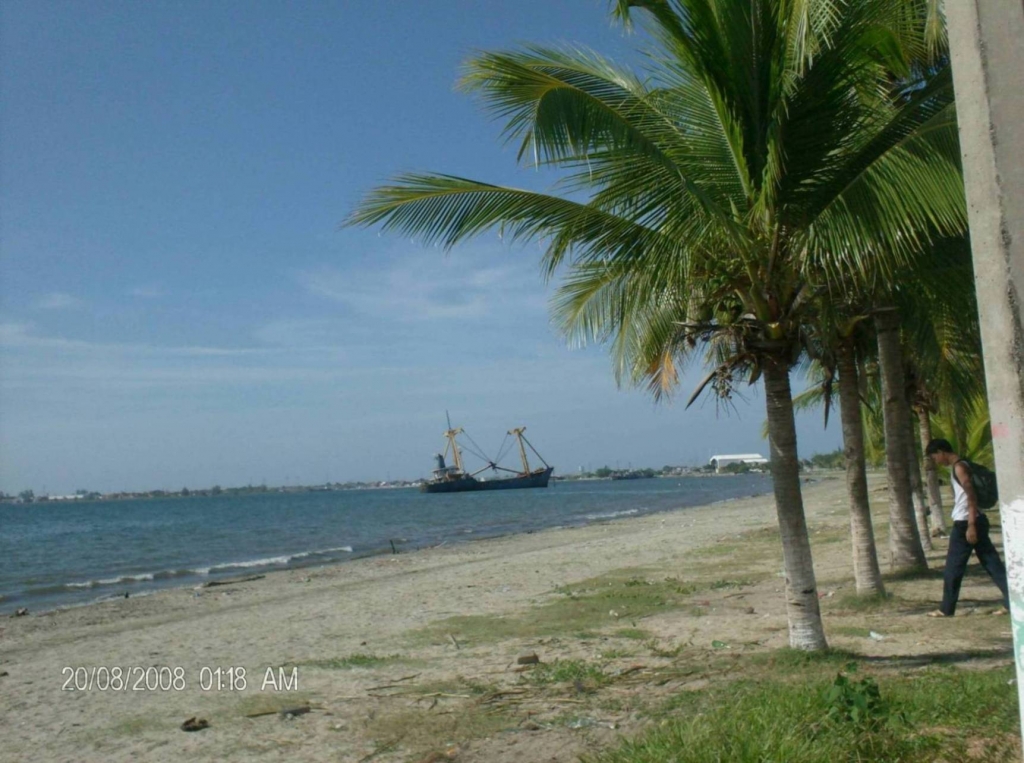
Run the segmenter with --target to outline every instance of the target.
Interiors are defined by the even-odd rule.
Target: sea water
[[[771,492],[770,478],[761,474],[606,481],[556,482],[550,488],[425,495],[414,489],[377,489],[311,492],[284,492],[130,500],[0,505],[0,613],[24,607],[37,611],[119,596],[273,570],[333,564],[364,556],[407,550],[561,526],[574,526],[677,509]]]

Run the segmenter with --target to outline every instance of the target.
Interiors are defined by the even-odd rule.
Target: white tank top
[[[957,480],[955,473],[956,465],[951,467],[953,476],[952,481],[954,496],[954,505],[952,511],[952,521],[969,521],[969,509],[968,498],[966,493]]]

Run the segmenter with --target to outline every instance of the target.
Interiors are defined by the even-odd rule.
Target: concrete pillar
[[[957,105],[990,410],[998,476],[1004,546],[1007,559],[1020,706],[1024,715],[1024,467],[1024,334],[1021,305],[1024,294],[1024,2],[1020,0],[954,0],[945,2]]]

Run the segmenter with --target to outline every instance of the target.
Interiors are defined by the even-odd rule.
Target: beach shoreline
[[[664,494],[657,497],[662,504],[654,508],[634,505],[603,506],[592,513],[557,516],[554,524],[545,524],[545,518],[508,514],[509,525],[495,529],[486,524],[509,507],[501,507],[495,514],[481,513],[459,519],[450,527],[434,525],[425,536],[408,535],[411,528],[403,525],[396,534],[387,531],[344,541],[332,539],[340,545],[328,547],[306,539],[307,546],[297,546],[295,537],[256,549],[212,550],[207,557],[180,548],[177,556],[165,554],[158,559],[121,558],[122,548],[111,549],[119,563],[72,573],[54,568],[37,571],[31,566],[24,569],[21,582],[15,578],[6,581],[0,592],[0,617],[24,608],[37,613],[92,604],[117,599],[151,595],[160,591],[195,587],[252,574],[265,575],[289,570],[318,568],[371,557],[538,532],[554,527],[576,527],[619,516],[666,513],[702,504],[703,496],[681,491],[678,504],[666,506]],[[730,500],[729,491],[752,489],[739,497],[750,498],[769,493],[770,485],[726,484],[725,496],[709,503]],[[78,544],[103,543],[110,528],[99,528],[79,539]],[[196,534],[196,527],[181,526],[179,534]],[[451,508],[455,516],[466,509],[458,502]],[[140,536],[137,541],[155,542],[152,536]],[[342,524],[354,518],[350,515],[337,518]],[[46,543],[45,539],[30,539],[24,543]],[[421,511],[423,507],[409,506],[410,510]],[[228,504],[237,513],[239,504]],[[295,510],[308,510],[314,507],[304,506]],[[674,478],[677,488],[682,477]],[[323,515],[312,518],[323,521]]]
[[[273,572],[259,579],[209,589],[178,589],[0,621],[0,717],[10,719],[3,750],[10,760],[128,761],[133,760],[332,760],[417,761],[421,743],[409,736],[392,751],[380,749],[389,728],[413,728],[409,713],[427,712],[418,697],[458,703],[478,685],[515,685],[517,656],[536,652],[542,660],[607,659],[609,644],[633,644],[639,633],[660,654],[724,643],[774,650],[788,643],[774,500],[768,495],[645,515],[354,560],[328,567]],[[834,477],[803,486],[823,606],[848,583],[850,561],[845,483]],[[563,625],[557,607],[573,602],[580,591],[599,591],[603,580],[619,583],[625,597]],[[458,760],[529,760],[522,746],[500,754],[492,745],[526,744],[525,738],[494,733],[461,750]],[[657,586],[685,599],[678,609],[632,610],[631,598]],[[598,731],[560,730],[563,746],[543,759],[574,761]],[[116,691],[111,685],[112,669],[131,670],[142,685]],[[310,706],[315,710],[292,722],[262,715],[293,706]],[[177,727],[191,716],[209,719],[210,728],[192,735]],[[376,686],[412,686],[412,698],[383,696]],[[868,644],[877,652],[910,647],[895,638]],[[557,614],[538,628],[526,622],[537,611]],[[294,676],[298,686],[281,686]]]
[[[629,522],[652,517],[662,517],[708,509],[733,503],[756,500],[771,500],[771,494],[760,493],[738,497],[723,498],[704,503],[641,513],[635,508],[590,518],[585,522],[557,525],[490,535],[467,534],[463,536],[450,538],[431,545],[409,546],[405,539],[396,539],[399,545],[394,548],[382,547],[363,550],[344,559],[338,559],[326,564],[315,562],[299,563],[283,568],[257,568],[252,573],[271,584],[280,577],[292,573],[301,573],[308,577],[312,571],[337,573],[338,569],[380,558],[427,554],[440,549],[457,549],[464,545],[498,543],[528,536],[541,536],[548,533],[568,532],[621,522]],[[232,575],[224,577],[197,575],[189,582],[173,583],[141,590],[129,590],[126,598],[123,590],[92,599],[65,604],[31,607],[32,601],[18,603],[28,609],[31,616],[45,617],[67,612],[114,603],[123,609],[122,601],[187,592],[201,592],[209,588],[216,588],[241,582],[256,582],[243,579],[253,577],[243,569],[249,562],[222,565],[236,568]],[[835,480],[834,474],[821,478],[808,478],[805,483],[813,485],[823,480]],[[0,618],[13,617],[15,612],[1,612]],[[6,603],[13,601],[0,599]]]

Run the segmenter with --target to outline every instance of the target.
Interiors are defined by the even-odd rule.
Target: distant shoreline
[[[66,495],[41,495],[30,500],[23,500],[17,496],[4,493],[0,494],[0,507],[12,505],[59,504],[101,501],[177,499],[200,497],[240,496],[264,494],[283,494],[369,490],[409,489],[419,487],[424,478],[413,480],[401,480],[374,482],[325,483],[324,485],[219,487],[190,489],[185,487],[182,491],[156,490],[134,492],[130,491],[119,491],[108,493],[89,491]],[[625,479],[677,479],[683,477],[733,477],[748,473],[765,473],[760,471],[717,473],[705,471],[699,468],[677,467],[686,470],[681,472],[645,474],[637,477],[629,476],[632,472],[619,471],[607,476],[579,476],[575,474],[552,475],[551,482],[613,481]],[[827,473],[836,470],[817,470],[810,473]]]

